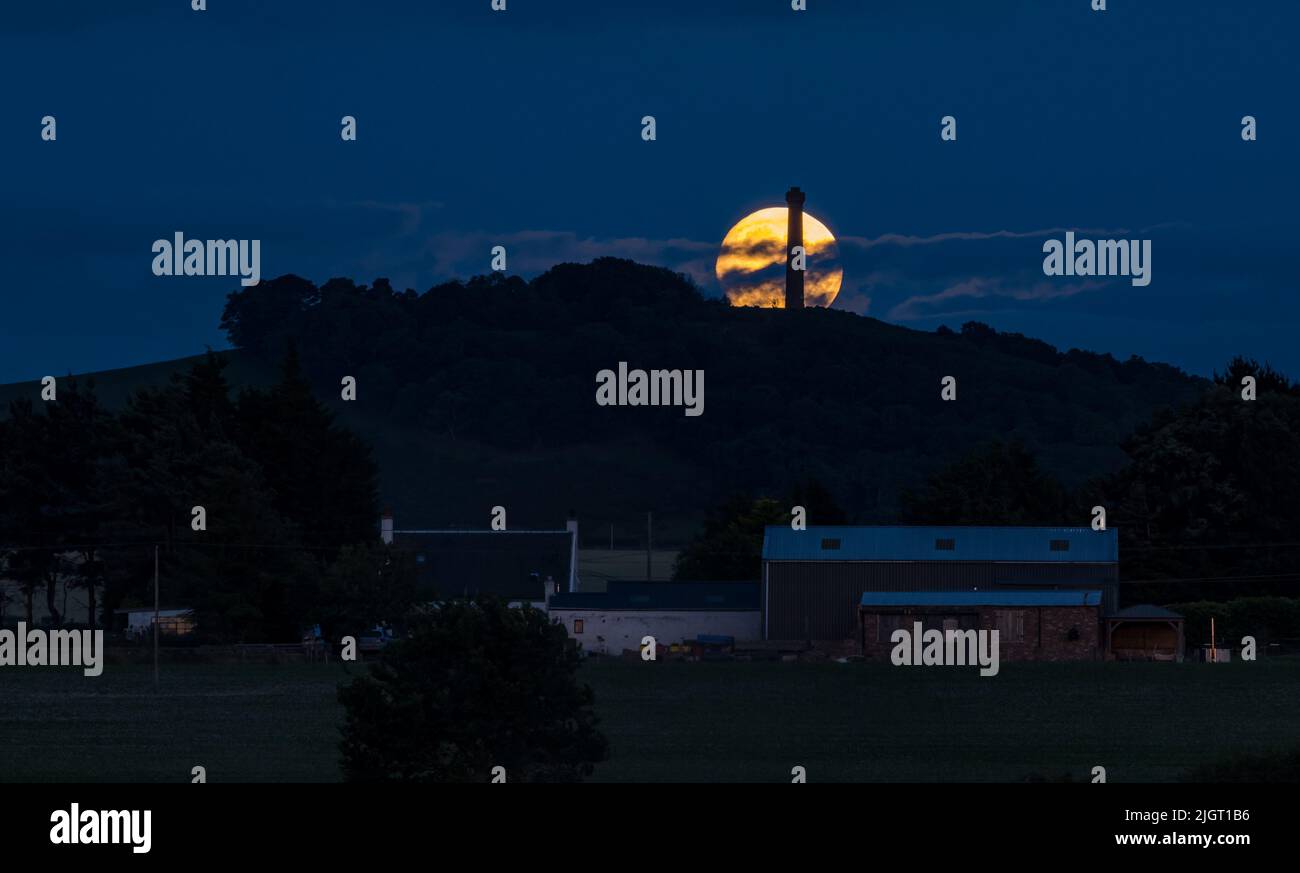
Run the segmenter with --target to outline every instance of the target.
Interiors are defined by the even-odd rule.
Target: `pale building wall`
[[[660,647],[695,639],[700,635],[715,635],[732,636],[738,642],[761,639],[760,611],[631,610],[563,609],[551,608],[550,613],[552,620],[563,624],[570,637],[580,643],[587,652],[618,655],[625,650],[639,650],[643,636],[652,635]],[[575,620],[582,620],[582,632],[575,632]]]
[[[127,613],[127,632],[135,634],[151,631],[154,617],[154,613],[152,609],[143,608],[138,610],[132,610]],[[179,618],[188,614],[192,610],[182,609],[162,609],[158,614],[160,621],[171,618]]]

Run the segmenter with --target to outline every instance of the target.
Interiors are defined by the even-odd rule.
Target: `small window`
[[[420,564],[424,564],[426,561],[426,556],[423,552],[416,555],[416,563]]]
[[[584,619],[574,619],[573,626],[574,624],[574,634],[582,634],[584,627]]]
[[[1054,539],[1050,541],[1050,550],[1054,552],[1065,552],[1070,550],[1070,541],[1063,539]]]
[[[821,540],[821,548],[824,550],[836,550],[840,549],[841,541],[839,538],[826,538]]]
[[[951,551],[955,550],[955,539],[951,538],[940,538],[935,540],[935,550],[942,550]]]

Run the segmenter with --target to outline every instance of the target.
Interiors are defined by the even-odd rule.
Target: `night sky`
[[[1086,0],[810,0],[807,13],[790,12],[788,0],[510,0],[504,14],[478,0],[209,0],[209,12],[191,12],[189,0],[8,3],[0,36],[0,74],[6,84],[1,119],[0,248],[7,282],[0,296],[0,382],[141,364],[225,346],[216,323],[235,278],[155,278],[150,244],[179,230],[191,238],[261,239],[263,277],[295,273],[321,282],[336,275],[424,290],[438,281],[488,272],[492,245],[507,246],[511,271],[531,276],[556,263],[612,254],[687,271],[712,295],[719,295],[711,268],[725,232],[750,210],[779,204],[791,184],[807,191],[807,207],[839,237],[846,284],[834,306],[923,330],[975,320],[1070,347],[1146,357],[1206,375],[1242,352],[1300,377],[1300,305],[1296,277],[1298,3],[1194,0],[1110,0],[1107,13],[1092,13]],[[1151,238],[1153,283],[1043,276],[1041,243],[1068,228],[1092,238]],[[940,142],[940,117],[957,116],[958,142]],[[357,116],[358,142],[340,141],[341,116]],[[40,140],[40,118],[57,116],[58,142]],[[1241,116],[1258,118],[1259,141],[1241,141]],[[640,118],[655,115],[659,140],[642,142]]]

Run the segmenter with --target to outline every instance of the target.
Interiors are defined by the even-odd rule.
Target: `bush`
[[[1209,642],[1211,616],[1215,619],[1215,632],[1221,645],[1237,648],[1243,636],[1254,636],[1261,647],[1275,640],[1300,639],[1300,599],[1277,597],[1245,597],[1223,602],[1201,601],[1190,603],[1172,604],[1169,608],[1183,615],[1185,622],[1185,638],[1189,646],[1195,647]]]
[[[388,645],[368,674],[340,688],[339,698],[346,711],[341,747],[344,776],[348,781],[489,782],[496,766],[504,767],[509,782],[581,781],[607,753],[607,741],[596,729],[592,690],[575,679],[580,656],[564,629],[535,608],[512,609],[494,598],[448,602],[414,616],[408,637]]]

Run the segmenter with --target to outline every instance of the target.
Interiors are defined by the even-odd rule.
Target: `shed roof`
[[[646,582],[614,580],[609,582],[607,592],[562,593],[552,596],[549,601],[550,609],[627,610],[650,610],[737,611],[758,610],[760,606],[760,584],[756,581],[682,581]]]
[[[1099,606],[1101,602],[1101,591],[1095,590],[1006,591],[993,590],[948,592],[936,591],[901,591],[867,592],[861,596],[861,607],[880,606],[899,607],[910,606],[961,606],[1036,607]]]
[[[799,532],[788,525],[775,525],[766,527],[763,548],[763,560],[783,561],[980,561],[1070,563],[1113,563],[1118,561],[1117,528],[1095,531],[1088,527],[926,526],[811,526]]]

